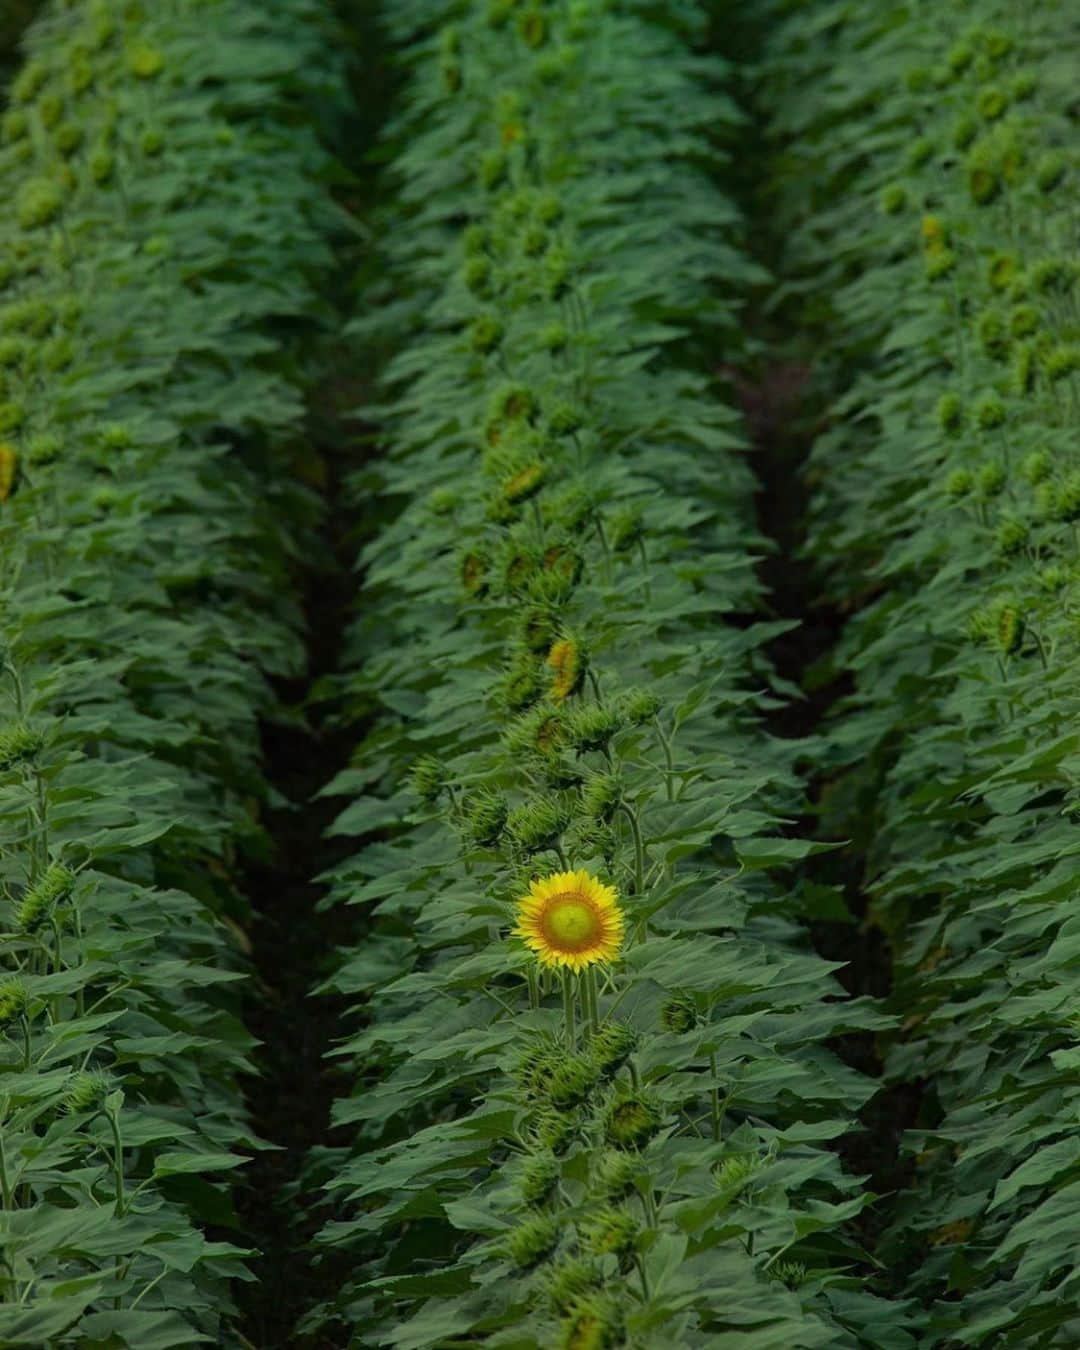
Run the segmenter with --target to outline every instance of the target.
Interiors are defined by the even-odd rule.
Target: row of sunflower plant
[[[350,1269],[335,1304],[315,1310],[304,1329],[351,1345],[597,1347],[910,1345],[904,1304],[880,1301],[853,1231],[871,1197],[832,1148],[874,1088],[825,1045],[839,1031],[885,1024],[872,1006],[842,999],[830,965],[811,953],[777,872],[810,850],[783,828],[802,807],[787,748],[766,736],[761,720],[782,698],[761,648],[784,624],[761,619],[754,560],[760,549],[737,419],[709,379],[708,365],[739,350],[738,300],[761,274],[740,249],[738,213],[716,184],[725,171],[710,132],[739,125],[723,58],[695,55],[702,17],[697,5],[453,3],[395,5],[385,19],[409,72],[389,139],[392,187],[381,224],[383,284],[366,295],[357,339],[385,351],[382,460],[354,485],[385,523],[361,559],[366,582],[343,700],[368,731],[353,764],[327,790],[351,797],[335,828],[368,842],[330,877],[330,901],[357,906],[366,932],[327,984],[353,1001],[360,1025],[336,1052],[353,1085],[334,1113],[351,1143],[313,1154],[307,1183],[323,1182],[334,1211],[320,1244]]]
[[[895,950],[894,1000],[903,1028],[887,1042],[886,1074],[894,1083],[923,1083],[922,1104],[904,1145],[912,1184],[899,1198],[877,1254],[925,1309],[927,1346],[1074,1346],[1080,1336],[1080,1145],[1076,1133],[1080,1031],[1076,958],[1080,788],[1077,734],[1080,594],[1080,355],[1075,58],[1080,25],[1074,6],[1057,2],[1022,8],[994,1],[856,9],[824,0],[793,11],[776,34],[769,64],[778,162],[787,165],[777,199],[791,239],[787,260],[793,287],[832,334],[833,413],[811,459],[817,495],[811,548],[837,604],[854,610],[837,661],[855,677],[823,763],[841,776],[825,799],[828,827],[863,839],[871,918]]]
[[[229,1182],[253,1145],[240,1087],[251,1044],[237,1014],[245,912],[232,879],[241,849],[261,846],[258,716],[274,710],[268,676],[297,670],[303,651],[288,572],[312,507],[289,467],[303,440],[298,335],[318,330],[333,222],[318,180],[327,160],[312,131],[295,126],[298,110],[337,79],[318,4],[288,0],[268,8],[248,0],[57,0],[42,7],[0,125],[0,585],[0,1343],[6,1346],[168,1346],[230,1343],[231,1281],[245,1274]]]

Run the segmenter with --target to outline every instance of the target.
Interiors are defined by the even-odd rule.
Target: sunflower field
[[[1080,1345],[1080,214],[1077,201],[1080,13],[1065,0],[1020,7],[1002,0],[272,0],[0,0],[0,1046],[0,1347],[491,1350],[1073,1350]]]

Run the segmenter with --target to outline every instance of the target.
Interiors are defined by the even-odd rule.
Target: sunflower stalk
[[[577,1045],[576,1028],[577,980],[574,974],[569,970],[565,969],[561,972],[564,1024],[564,1036],[568,1047],[573,1050]]]

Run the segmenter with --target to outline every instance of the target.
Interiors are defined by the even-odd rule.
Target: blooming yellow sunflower
[[[594,963],[612,959],[618,954],[624,935],[624,917],[618,902],[618,891],[584,870],[554,874],[532,882],[528,894],[518,901],[515,935],[521,937],[544,965],[580,970]]]

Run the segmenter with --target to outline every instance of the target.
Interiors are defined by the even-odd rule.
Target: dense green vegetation
[[[720,0],[371,0],[46,0],[0,16],[0,60],[10,64],[0,126],[0,913],[0,1346],[154,1350],[177,1346],[532,1350],[1072,1348],[1080,1341],[1076,925],[1078,388],[1075,57],[1080,21],[1063,0],[1020,10],[999,0],[860,6],[837,0],[773,0],[750,13]],[[321,802],[285,800],[321,779]]]
[[[897,1198],[880,1253],[930,1312],[932,1343],[1074,1345],[1080,1330],[1076,1292],[1078,1190],[1075,1137],[1077,1040],[1071,900],[1076,894],[1077,544],[1080,472],[1076,441],[1080,364],[1075,213],[1075,12],[1053,3],[1026,14],[992,2],[934,15],[818,6],[812,46],[802,14],[777,32],[777,127],[792,157],[783,198],[792,223],[791,269],[839,339],[842,387],[812,461],[818,484],[810,549],[838,603],[857,612],[834,659],[854,671],[855,693],[835,710],[828,758],[853,770],[825,811],[835,831],[864,839],[873,921],[887,931],[896,959],[895,1008],[904,1021],[886,1056],[889,1079],[926,1081],[926,1101],[907,1143],[914,1171],[910,1191]]]
[[[233,881],[238,850],[259,845],[258,804],[270,789],[260,774],[257,719],[272,709],[267,675],[303,667],[288,564],[312,513],[290,470],[304,415],[295,337],[318,321],[332,218],[315,180],[326,159],[311,133],[294,125],[309,68],[327,65],[327,47],[307,3],[277,6],[177,3],[121,19],[111,4],[52,5],[35,28],[2,125],[1,178],[8,207],[0,231],[0,539],[4,596],[0,701],[0,824],[4,878],[0,1185],[3,1194],[0,1341],[6,1345],[72,1344],[146,1347],[218,1341],[247,1241],[235,1232],[227,1181],[254,1143],[239,1084],[251,1044],[234,1012],[248,910]]]

